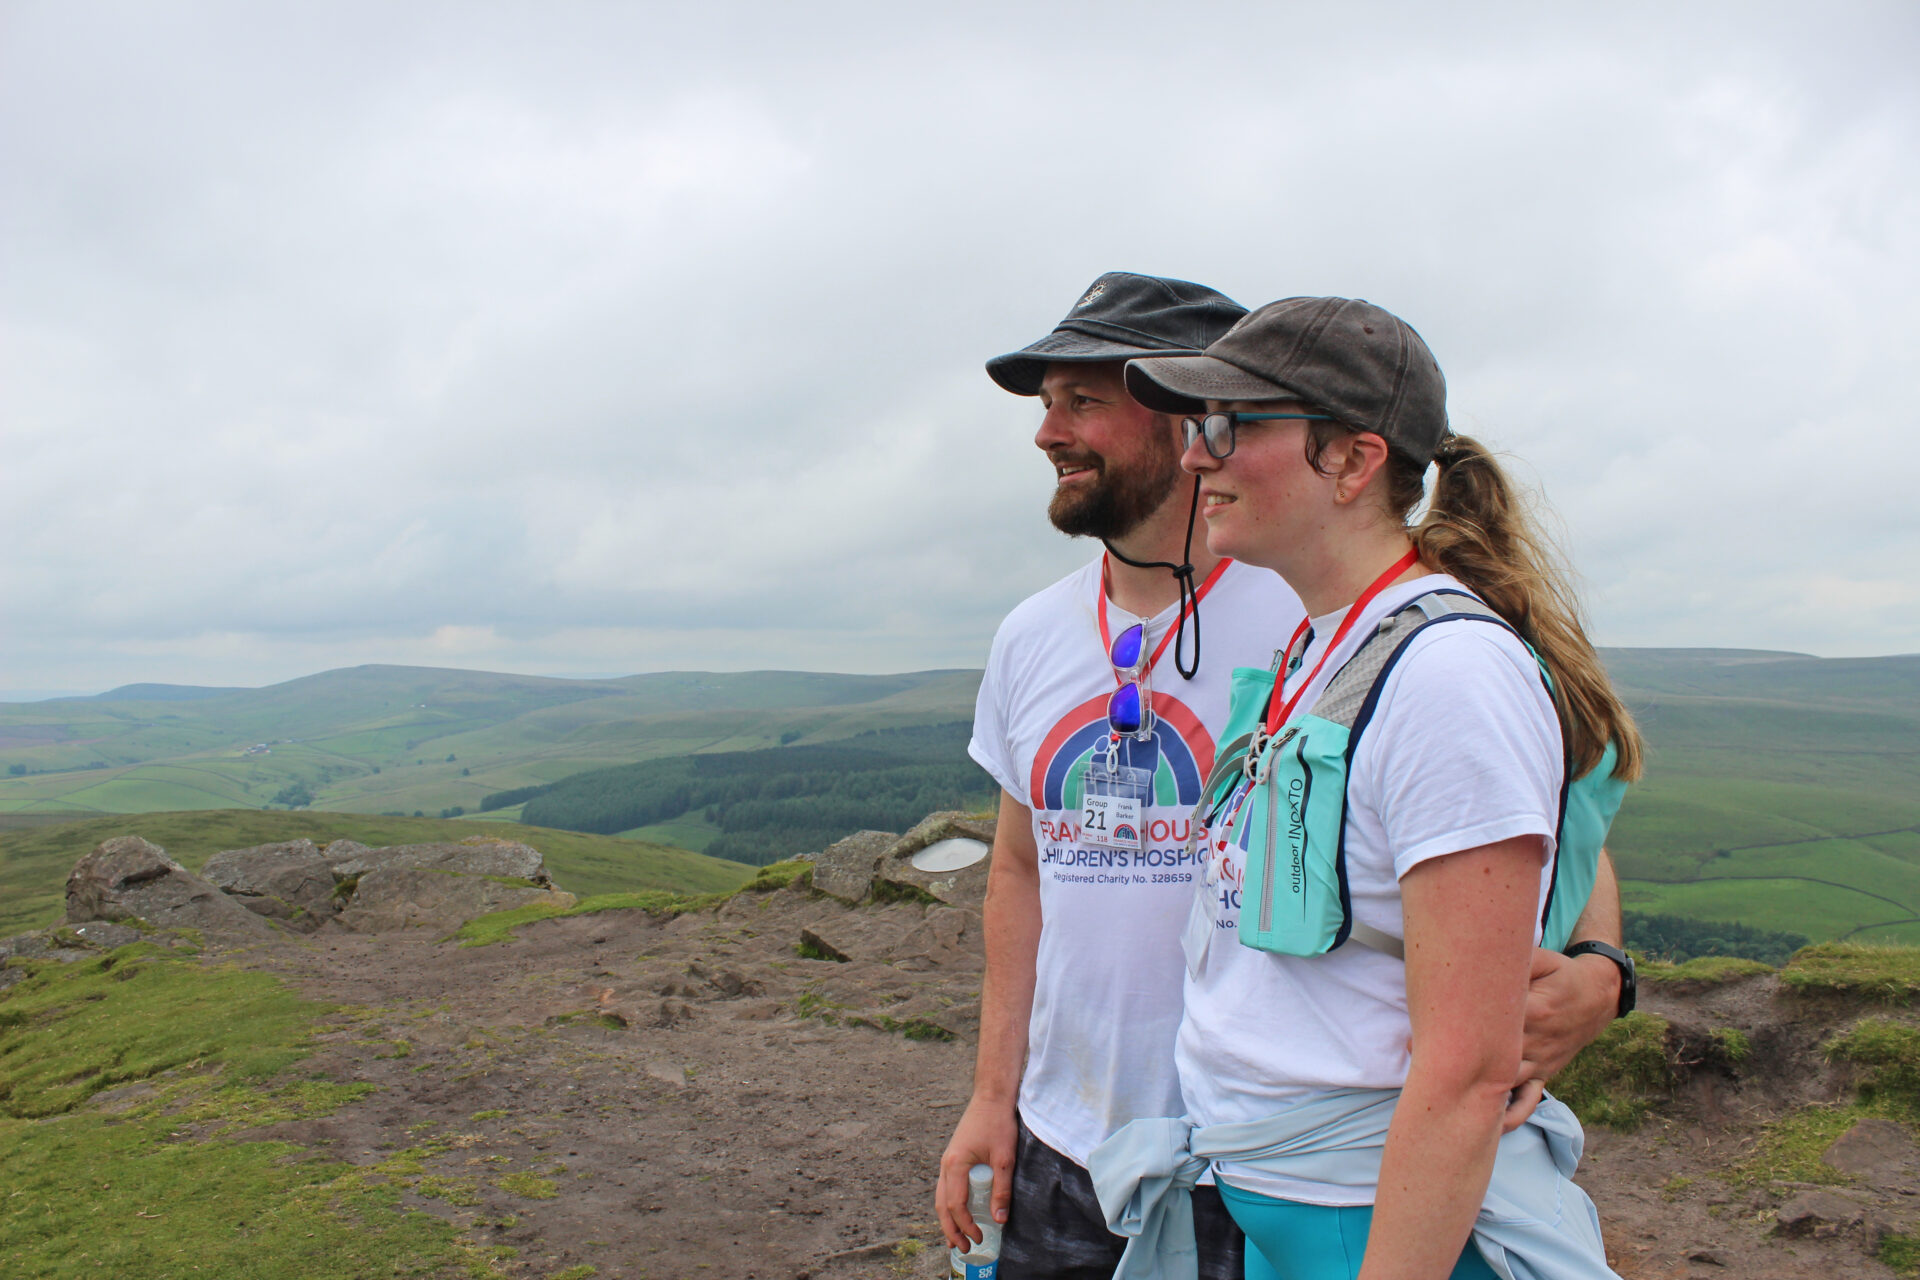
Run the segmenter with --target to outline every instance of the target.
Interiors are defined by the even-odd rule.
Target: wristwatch
[[[1621,977],[1621,986],[1616,1017],[1623,1017],[1635,1009],[1637,993],[1635,966],[1631,957],[1622,950],[1607,943],[1595,940],[1576,942],[1564,950],[1563,954],[1571,959],[1587,954],[1599,954],[1610,960],[1618,967]]]

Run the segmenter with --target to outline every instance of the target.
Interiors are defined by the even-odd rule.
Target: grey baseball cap
[[[1414,329],[1389,312],[1366,301],[1334,297],[1303,297],[1278,300],[1250,313],[1199,356],[1160,356],[1132,360],[1125,371],[1129,393],[1144,406],[1162,412],[1193,412],[1203,400],[1240,401],[1298,400],[1330,414],[1348,426],[1380,435],[1390,445],[1420,462],[1430,461],[1448,430],[1444,376],[1428,347]]]
[[[1201,353],[1246,314],[1245,308],[1213,289],[1187,281],[1122,272],[1108,272],[1095,281],[1049,335],[1020,350],[995,357],[986,363],[987,372],[1002,388],[1019,395],[1038,395],[1048,363],[1122,361],[1145,355]]]

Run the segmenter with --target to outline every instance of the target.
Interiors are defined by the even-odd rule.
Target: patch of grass
[[[766,893],[786,888],[798,881],[803,883],[803,887],[810,887],[814,867],[811,861],[795,859],[768,864],[759,868],[753,879],[743,886],[743,891],[751,893]]]
[[[552,1274],[547,1280],[586,1280],[598,1274],[597,1268],[589,1264],[580,1264]]]
[[[1782,1181],[1839,1185],[1853,1180],[1820,1159],[1826,1150],[1868,1112],[1856,1105],[1842,1107],[1820,1106],[1807,1107],[1765,1124],[1754,1149],[1730,1168],[1727,1175],[1735,1184],[1752,1186]]]
[[[807,988],[799,993],[794,1002],[794,1011],[797,1017],[818,1019],[837,1026],[841,1020],[840,1013],[847,1006],[822,995],[815,988]]]
[[[1746,1061],[1751,1055],[1751,1043],[1749,1037],[1737,1027],[1719,1027],[1711,1031],[1711,1039],[1717,1053],[1728,1065],[1737,1065]]]
[[[1661,1188],[1662,1198],[1671,1204],[1683,1198],[1696,1181],[1695,1179],[1684,1175],[1674,1174]]]
[[[899,902],[917,903],[923,905],[944,905],[940,899],[915,885],[875,878],[871,887],[869,901],[877,905]]]
[[[1863,1020],[1822,1047],[1828,1061],[1847,1061],[1869,1069],[1857,1084],[1861,1100],[1911,1123],[1920,1123],[1920,1029],[1880,1017]]]
[[[1678,964],[1665,961],[1636,959],[1636,979],[1643,984],[1687,983],[1708,986],[1719,985],[1752,976],[1775,973],[1774,967],[1759,961],[1725,956],[1702,956]]]
[[[1782,981],[1798,993],[1851,996],[1880,1003],[1895,1004],[1912,1002],[1920,993],[1920,947],[1885,946],[1859,943],[1822,943],[1800,950],[1781,973]]]
[[[50,966],[0,997],[0,1081],[0,1163],[8,1192],[0,1201],[0,1274],[56,1280],[95,1280],[102,1276],[174,1277],[231,1275],[270,1280],[343,1280],[480,1267],[485,1259],[440,1219],[399,1208],[399,1189],[372,1172],[319,1158],[293,1144],[208,1137],[278,1121],[323,1115],[370,1091],[370,1085],[284,1078],[283,1069],[305,1054],[328,1009],[301,1001],[268,975],[202,965],[136,943],[97,960]],[[89,1104],[102,1089],[137,1082],[140,1088],[118,1095],[111,1115]]]
[[[1890,1232],[1882,1238],[1877,1257],[1880,1261],[1903,1277],[1920,1277],[1920,1236]]]
[[[542,886],[529,879],[521,877],[498,875],[486,875],[482,879],[508,887],[531,889],[541,889]]]
[[[436,1199],[457,1207],[476,1207],[481,1203],[476,1182],[472,1179],[465,1179],[434,1176],[421,1176],[413,1183],[411,1189],[422,1197]]]
[[[524,1198],[546,1200],[557,1198],[558,1194],[557,1183],[550,1179],[528,1172],[508,1173],[497,1179],[495,1185],[505,1192]]]
[[[730,894],[705,894],[691,897],[661,890],[648,890],[639,892],[599,894],[581,898],[571,907],[537,903],[476,917],[449,936],[460,941],[463,946],[481,946],[512,940],[516,928],[542,920],[578,916],[618,910],[638,910],[657,915],[675,915],[716,905]]]
[[[1572,1108],[1585,1125],[1599,1124],[1624,1132],[1638,1127],[1654,1103],[1664,1098],[1672,1087],[1672,1071],[1666,1048],[1668,1021],[1645,1011],[1636,1011],[1614,1022],[1550,1083],[1551,1092]]]
[[[505,1109],[490,1109],[473,1113],[469,1120],[476,1123],[505,1117],[509,1115],[509,1111]]]

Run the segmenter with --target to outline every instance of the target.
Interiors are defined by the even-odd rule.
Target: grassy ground
[[[656,913],[678,913],[716,906],[735,893],[763,893],[781,889],[803,876],[811,876],[811,862],[788,861],[760,867],[752,879],[732,890],[692,895],[658,891],[603,894],[583,897],[570,909],[538,904],[488,914],[467,922],[455,934],[463,946],[478,946],[511,941],[517,928],[540,920],[584,915],[617,910],[640,910]]]
[[[311,1156],[289,1143],[240,1141],[224,1135],[278,1121],[323,1115],[357,1099],[368,1087],[303,1078],[296,1066],[331,1010],[300,1000],[269,976],[230,968],[204,968],[195,958],[143,942],[108,955],[70,965],[48,963],[0,997],[0,1159],[8,1191],[0,1203],[0,1274],[54,1280],[139,1276],[162,1280],[245,1275],[255,1280],[345,1280],[461,1269],[470,1276],[495,1276],[488,1257],[435,1217],[399,1209],[400,1180]]]
[[[159,813],[90,819],[61,825],[0,831],[0,938],[58,922],[63,911],[65,878],[74,863],[105,838],[134,833],[163,846],[181,864],[196,871],[214,851],[306,837],[319,842],[346,837],[371,845],[461,840],[471,834],[522,841],[540,849],[557,884],[576,894],[647,891],[695,894],[731,890],[751,877],[753,869],[683,850],[618,838],[467,819],[436,820],[298,811],[220,810],[205,812]]]

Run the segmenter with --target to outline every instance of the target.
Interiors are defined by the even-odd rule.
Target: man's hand
[[[977,1098],[969,1103],[942,1157],[935,1201],[941,1228],[950,1247],[966,1249],[984,1236],[968,1209],[968,1174],[974,1164],[987,1163],[994,1169],[991,1209],[995,1224],[1005,1224],[1008,1215],[1017,1130],[1013,1103],[989,1104]]]
[[[1534,949],[1525,1012],[1525,1031],[1521,1066],[1503,1123],[1503,1131],[1510,1131],[1525,1121],[1538,1103],[1546,1081],[1558,1073],[1615,1018],[1620,996],[1619,968],[1603,956],[1586,955],[1573,960],[1556,952]]]

